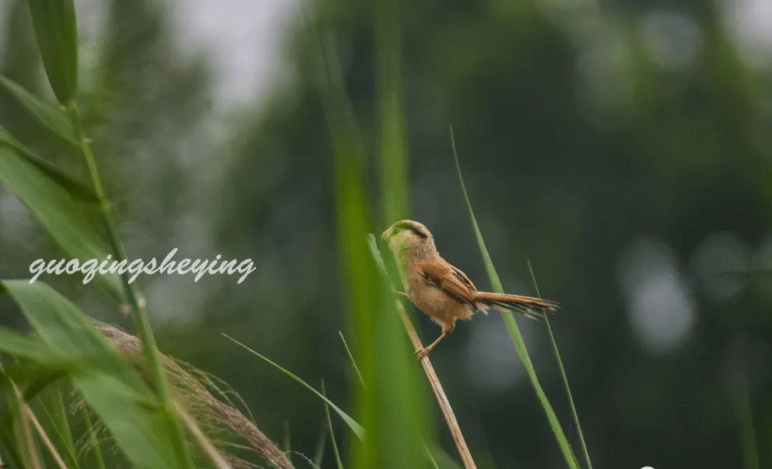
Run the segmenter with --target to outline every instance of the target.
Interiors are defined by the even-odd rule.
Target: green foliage
[[[542,407],[546,414],[552,430],[557,440],[564,458],[568,466],[575,469],[579,468],[578,462],[568,441],[552,406],[543,390],[517,324],[511,312],[500,311],[516,350],[530,379]],[[487,249],[469,199],[463,179],[457,154],[455,148],[455,143],[451,128],[451,141],[456,169],[478,245],[494,292],[503,293],[503,287]]]
[[[76,200],[62,187],[35,166],[6,146],[0,146],[0,179],[32,212],[50,235],[70,257],[83,261],[92,259],[105,260],[108,253],[107,245],[86,214],[94,214],[93,210],[89,211],[87,206]],[[124,304],[123,289],[117,274],[95,275],[93,281],[102,288],[108,298],[116,304]]]
[[[77,453],[71,431],[66,409],[63,402],[59,386],[53,385],[47,388],[48,392],[46,393],[54,410],[49,410],[48,405],[41,399],[41,407],[46,416],[47,416],[59,444],[58,446],[63,448],[63,453],[66,458],[67,467],[71,469],[80,469],[80,465],[78,462]]]
[[[66,114],[63,110],[42,101],[19,85],[3,75],[0,75],[0,84],[17,99],[20,104],[43,126],[70,143],[78,146],[73,127]]]
[[[76,14],[73,0],[26,0],[36,35],[43,63],[53,90],[61,104],[66,104],[75,97],[77,90],[78,66],[78,36]]]
[[[152,393],[141,381],[133,368],[126,362],[76,306],[42,282],[31,284],[25,281],[2,281],[5,288],[21,309],[38,334],[48,356],[43,364],[60,362],[68,366],[74,384],[89,405],[106,425],[118,445],[137,468],[178,468],[176,455],[168,443],[171,438],[164,424],[164,409],[157,404]],[[0,350],[20,355],[18,349],[8,347],[4,340],[0,345]],[[28,358],[39,354],[34,352]]]
[[[70,194],[78,198],[83,202],[92,203],[99,202],[99,198],[93,190],[84,184],[74,179],[63,171],[57,166],[28,149],[4,128],[0,125],[0,144],[4,144],[16,151],[18,155],[34,165]]]
[[[193,461],[178,419],[187,416],[171,397],[141,296],[128,281],[128,276],[108,275],[96,275],[95,280],[115,304],[130,304],[151,373],[156,394],[152,393],[129,364],[75,305],[41,282],[4,281],[3,286],[14,299],[41,338],[41,343],[24,350],[18,350],[24,339],[4,330],[0,333],[11,337],[0,349],[28,359],[41,359],[32,366],[36,376],[24,392],[27,400],[56,379],[67,375],[90,407],[100,418],[128,459],[138,468],[193,468]],[[43,102],[6,77],[0,75],[0,83],[43,125],[76,146],[86,166],[93,191],[73,180],[55,166],[30,151],[2,128],[0,134],[0,179],[33,212],[45,229],[72,259],[100,261],[107,260],[107,246],[117,262],[125,259],[125,251],[118,235],[77,107],[77,26],[73,1],[29,0],[28,7],[49,81],[60,103],[66,105],[68,113]],[[14,452],[17,446],[24,462],[37,468],[41,465],[29,431],[20,436],[3,434],[3,446]],[[77,466],[68,424],[62,409],[58,407],[50,420],[72,466]],[[27,417],[32,420],[52,457],[63,467],[64,461],[24,401],[16,405],[20,425],[25,426]],[[217,467],[224,467],[221,458],[191,418],[185,422],[198,444]],[[89,216],[98,219],[100,228],[105,228],[107,240],[92,225]],[[73,196],[97,202],[96,207],[85,206]]]

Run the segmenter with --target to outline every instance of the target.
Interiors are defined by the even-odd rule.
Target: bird
[[[419,222],[410,220],[401,220],[393,224],[381,234],[382,239],[389,247],[393,254],[402,283],[405,291],[396,293],[407,299],[442,328],[441,334],[433,343],[415,352],[420,361],[455,329],[457,319],[470,320],[475,311],[486,313],[491,306],[502,310],[515,312],[537,319],[544,313],[554,313],[558,308],[557,303],[535,297],[478,291],[474,284],[465,273],[442,258],[436,248],[433,236],[426,226]]]

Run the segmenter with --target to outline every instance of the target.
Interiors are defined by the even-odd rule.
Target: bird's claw
[[[430,351],[425,348],[419,349],[421,350],[416,351],[416,357],[419,361],[425,357],[428,353]]]

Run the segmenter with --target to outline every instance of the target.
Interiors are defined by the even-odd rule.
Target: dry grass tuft
[[[205,429],[207,435],[217,446],[220,441],[241,437],[247,442],[249,448],[264,458],[269,464],[278,469],[293,469],[293,465],[282,451],[263,433],[259,430],[254,422],[235,407],[228,398],[228,394],[236,394],[229,390],[223,391],[216,385],[211,377],[188,364],[161,354],[162,363],[176,398],[201,427]],[[144,362],[140,340],[136,337],[107,324],[94,321],[97,327],[117,350],[139,370],[143,377],[148,377],[149,371]],[[238,469],[255,467],[250,463],[232,455],[224,455],[232,467]],[[218,394],[225,402],[213,396],[208,387]]]

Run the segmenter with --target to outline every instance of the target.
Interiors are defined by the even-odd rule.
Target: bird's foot
[[[423,348],[417,351],[416,352],[416,357],[419,361],[425,357],[431,350],[431,349],[427,347],[428,348]]]

